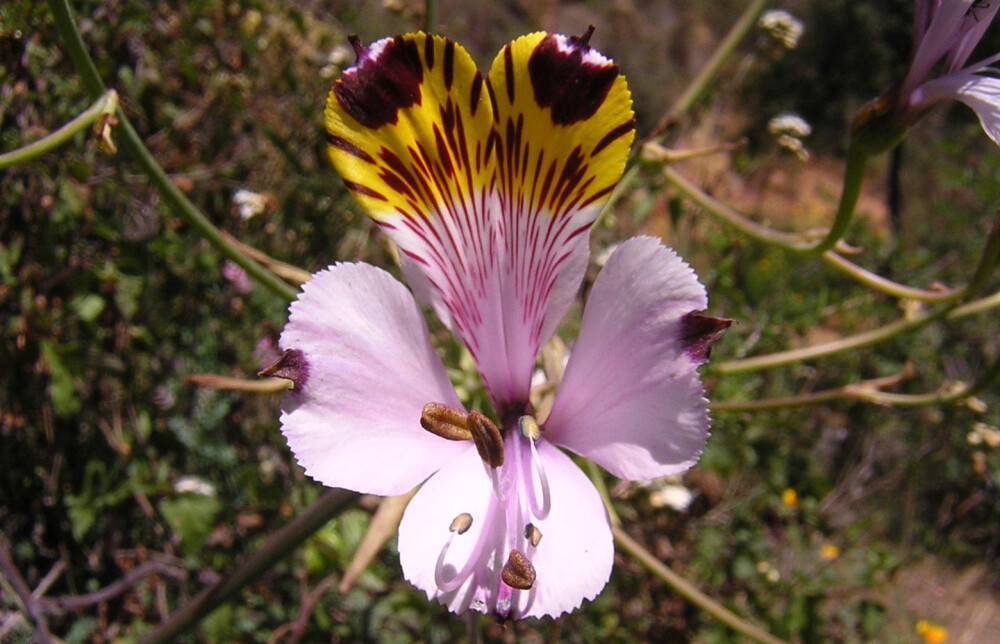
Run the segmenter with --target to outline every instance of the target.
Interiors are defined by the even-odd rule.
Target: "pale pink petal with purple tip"
[[[627,240],[613,253],[596,280],[585,309],[579,337],[573,349],[551,413],[544,426],[546,438],[596,462],[621,479],[644,480],[685,471],[696,462],[708,437],[709,419],[702,385],[695,369],[706,359],[710,344],[722,334],[729,321],[693,315],[707,307],[707,296],[692,269],[673,252],[651,237]]]
[[[365,264],[336,264],[314,275],[290,309],[290,318],[280,338],[281,349],[301,351],[309,374],[298,390],[288,393],[283,401],[282,432],[307,474],[325,485],[381,495],[406,493],[467,447],[429,434],[419,425],[423,406],[430,401],[461,407],[440,360],[432,346],[424,319],[410,292],[387,272]]]

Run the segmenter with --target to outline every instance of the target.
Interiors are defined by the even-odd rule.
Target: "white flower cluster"
[[[327,57],[326,63],[320,70],[321,78],[328,79],[337,75],[344,69],[351,65],[354,55],[352,49],[346,45],[339,44],[332,48]]]
[[[174,487],[175,492],[182,494],[187,493],[205,496],[215,496],[216,490],[212,484],[202,479],[192,476],[182,476],[175,482]]]
[[[772,118],[768,124],[768,131],[774,136],[779,147],[787,150],[804,162],[810,157],[801,139],[811,134],[811,125],[798,115],[791,113],[784,113]]]
[[[1000,429],[991,426],[981,422],[974,423],[973,430],[967,435],[967,440],[970,445],[978,446],[984,444],[988,447],[994,449],[1000,447]]]
[[[804,31],[803,23],[787,11],[778,9],[764,12],[758,22],[759,26],[767,33],[770,38],[788,50],[795,48]]]
[[[247,220],[264,212],[267,206],[267,199],[266,195],[243,189],[239,189],[234,193],[232,198],[233,202],[237,207],[241,218]]]

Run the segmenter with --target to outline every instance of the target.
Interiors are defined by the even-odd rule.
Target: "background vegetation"
[[[0,543],[31,589],[40,589],[50,629],[67,642],[132,641],[147,632],[317,498],[323,490],[302,475],[278,431],[278,399],[195,387],[187,377],[203,372],[248,378],[269,361],[285,317],[285,302],[262,289],[249,289],[221,256],[169,210],[130,157],[102,154],[83,134],[57,151],[0,172]],[[969,406],[898,408],[853,401],[761,412],[716,411],[713,435],[700,465],[682,479],[695,498],[686,512],[659,506],[657,489],[608,483],[627,531],[708,594],[778,636],[798,641],[911,641],[922,618],[947,626],[952,641],[981,641],[997,629],[1000,540],[1000,446],[971,436],[977,426],[996,427],[1000,398],[993,388]],[[422,2],[196,1],[177,4],[91,0],[73,3],[87,48],[152,153],[178,187],[219,227],[276,258],[312,271],[338,260],[363,260],[392,267],[389,247],[351,200],[326,160],[321,128],[324,99],[341,67],[354,60],[344,49],[349,32],[367,41],[422,25]],[[899,79],[909,58],[911,2],[786,2],[807,24],[800,48],[778,57],[759,31],[752,31],[705,100],[669,132],[674,147],[749,139],[733,154],[677,166],[679,172],[774,225],[800,229],[828,221],[836,200],[846,124],[854,110]],[[739,321],[713,353],[716,361],[777,351],[872,328],[901,315],[896,299],[875,295],[815,260],[760,246],[709,220],[647,167],[592,235],[596,253],[638,231],[659,234],[694,264],[710,292],[712,313]],[[865,250],[858,262],[911,285],[963,284],[975,264],[1000,195],[1000,157],[966,110],[934,111],[904,143],[898,172],[885,157],[873,164],[851,242]],[[445,642],[465,636],[465,625],[403,581],[392,542],[346,594],[335,588],[366,528],[375,499],[363,498],[203,623],[191,640],[210,642],[362,641]],[[468,47],[483,68],[507,39],[538,28],[575,33],[595,23],[594,44],[621,64],[635,95],[641,136],[648,133],[733,23],[742,2],[508,2],[493,4],[442,2],[438,30]],[[713,401],[740,401],[800,394],[898,373],[911,363],[914,375],[894,390],[915,393],[974,378],[1000,353],[995,317],[988,314],[930,327],[863,351],[749,375],[707,376]],[[0,151],[12,150],[52,131],[91,104],[43,3],[15,0],[0,5]],[[731,633],[687,603],[621,552],[610,584],[598,598],[567,618],[501,625],[482,618],[486,641],[730,641]],[[765,131],[770,117],[791,109],[813,123],[809,162],[781,153]],[[7,585],[0,601],[0,641],[29,641],[32,624]],[[239,190],[259,195],[252,217],[240,212]],[[91,595],[138,571],[120,592]],[[901,202],[889,209],[886,185],[900,185]]]

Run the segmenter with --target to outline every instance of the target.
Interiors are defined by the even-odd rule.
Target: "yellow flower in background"
[[[840,554],[839,548],[835,544],[825,543],[820,550],[820,557],[825,561],[832,561],[838,558]]]
[[[923,641],[929,644],[940,644],[947,641],[948,637],[948,633],[946,628],[942,626],[926,620],[919,620],[915,627],[916,632],[922,637]]]
[[[787,488],[782,492],[781,497],[782,503],[789,508],[793,509],[798,507],[799,500],[797,492],[791,488]]]

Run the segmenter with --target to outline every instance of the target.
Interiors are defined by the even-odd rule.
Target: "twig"
[[[329,489],[308,508],[287,524],[271,535],[263,546],[244,561],[231,573],[201,592],[172,615],[170,619],[140,641],[144,644],[162,644],[175,642],[184,633],[191,629],[220,606],[230,600],[244,587],[253,582],[294,550],[320,528],[354,502],[356,498],[355,493],[339,489]]]
[[[298,291],[240,251],[225,239],[220,232],[173,183],[145,146],[120,106],[117,111],[122,136],[121,145],[138,163],[159,191],[165,202],[215,248],[246,271],[248,275],[273,292],[287,300],[294,300]],[[83,42],[67,0],[48,0],[56,28],[87,90],[96,97],[104,94],[107,90]]]
[[[766,644],[785,644],[781,640],[742,619],[691,584],[660,561],[619,526],[612,526],[613,537],[620,547],[637,560],[656,576],[693,604],[739,633],[756,641]]]
[[[53,644],[55,641],[49,630],[38,598],[33,595],[20,573],[17,569],[9,555],[9,544],[5,537],[0,536],[0,571],[6,583],[20,601],[25,612],[34,624],[35,628],[35,641],[41,644]]]
[[[306,594],[302,601],[296,620],[290,625],[288,638],[285,644],[296,644],[301,638],[304,632],[311,614],[315,605],[322,597],[337,581],[338,576],[335,572],[325,578],[310,592]]]
[[[73,595],[41,599],[40,603],[49,612],[64,610],[72,611],[87,608],[94,605],[106,602],[123,593],[146,577],[155,574],[162,574],[181,580],[187,579],[187,570],[177,563],[160,560],[152,560],[144,563],[131,570],[121,578],[94,592],[83,595]]]
[[[15,150],[0,154],[0,169],[30,160],[54,149],[68,141],[79,132],[87,128],[103,116],[113,115],[118,107],[118,94],[113,90],[109,90],[97,98],[89,108],[55,131],[40,139]]]

